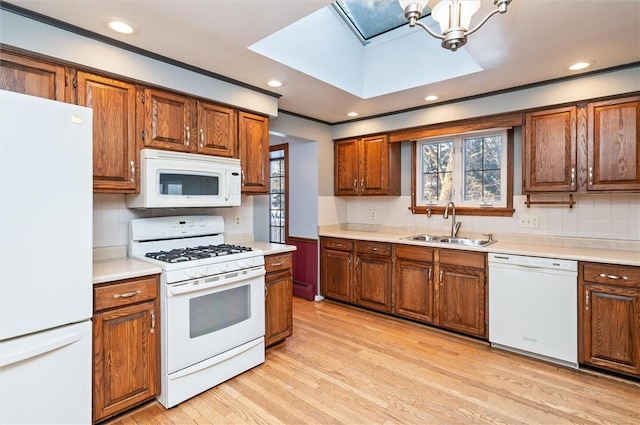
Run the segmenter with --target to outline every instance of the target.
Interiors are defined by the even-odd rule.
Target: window
[[[377,36],[402,26],[408,24],[408,20],[404,17],[404,12],[398,1],[380,0],[372,0],[368,1],[356,0],[339,0],[333,3],[335,8],[364,43]],[[429,15],[425,11],[423,17]]]
[[[287,190],[288,186],[287,173],[287,145],[270,146],[270,182],[269,205],[269,232],[270,242],[277,243],[285,243],[288,235],[287,216]]]
[[[449,201],[454,201],[458,207],[487,208],[497,207],[510,208],[508,161],[508,139],[507,130],[501,129],[418,140],[416,144],[415,188],[416,186],[415,206],[443,206]]]

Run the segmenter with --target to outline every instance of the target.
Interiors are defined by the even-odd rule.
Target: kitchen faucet
[[[460,222],[456,222],[455,206],[454,202],[450,201],[446,204],[446,205],[443,216],[444,219],[448,219],[449,215],[449,206],[453,207],[452,208],[452,220],[451,233],[450,237],[452,238],[456,237],[456,236],[461,224]]]

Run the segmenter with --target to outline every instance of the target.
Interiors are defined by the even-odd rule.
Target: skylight
[[[334,4],[363,40],[367,41],[374,37],[409,23],[405,17],[402,9],[397,1],[381,0],[338,0]]]

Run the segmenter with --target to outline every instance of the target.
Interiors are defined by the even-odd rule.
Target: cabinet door
[[[436,289],[438,324],[442,327],[475,336],[486,337],[485,308],[485,275],[483,270],[457,266],[444,265],[440,264],[439,269],[438,283]]]
[[[361,169],[360,180],[360,195],[386,195],[388,192],[389,155],[387,151],[388,145],[386,136],[377,136],[375,137],[369,137],[361,139],[361,160],[359,161]]]
[[[594,191],[625,190],[640,190],[640,148],[638,143],[640,136],[640,96],[593,103],[587,105],[588,113],[588,180],[587,189]]]
[[[158,334],[155,328],[157,308],[156,302],[150,301],[97,314],[93,316],[94,342],[94,369],[93,420],[98,421],[156,396],[159,391]]]
[[[524,162],[524,178],[525,192],[560,192],[575,191],[577,187],[576,123],[577,107],[568,107],[529,113],[525,115]]]
[[[392,309],[392,301],[391,278],[392,263],[390,257],[364,254],[358,254],[356,261],[356,303],[361,306],[389,313]]]
[[[335,195],[355,195],[359,194],[360,181],[359,172],[359,146],[358,139],[342,140],[334,143],[334,191]]]
[[[136,91],[135,85],[78,70],[76,77],[76,104],[93,108],[93,182],[94,192],[110,192],[131,193],[136,191],[139,178],[136,172],[139,168],[137,157],[135,130],[135,113]]]
[[[201,101],[197,101],[197,129],[198,147],[197,151],[204,154],[228,157],[237,157],[237,125],[236,112],[234,109],[213,104]]]
[[[292,293],[293,289],[292,285],[291,270],[287,269],[267,274],[265,278],[266,292],[265,310],[266,316],[265,343],[267,347],[285,339],[292,334]]]
[[[323,249],[321,257],[321,289],[322,293],[325,297],[347,302],[354,302],[352,286],[352,270],[353,252],[338,251]]]
[[[191,151],[192,140],[195,136],[192,120],[192,106],[193,100],[186,96],[178,94],[148,88],[143,91],[142,100],[144,104],[143,112],[144,132],[143,139],[145,147],[152,148],[185,152]]]
[[[394,286],[395,290],[394,313],[398,315],[406,317],[426,323],[433,323],[433,263],[422,262],[410,259],[398,258],[397,256],[395,264]]]
[[[582,287],[580,339],[580,361],[619,372],[636,376],[640,376],[640,289],[596,284],[585,283]]]
[[[238,116],[239,136],[239,150],[242,172],[242,193],[268,193],[269,187],[269,146],[268,119],[264,117],[244,112],[239,112]]]
[[[60,101],[65,101],[65,68],[60,66],[3,51],[0,51],[0,89]]]

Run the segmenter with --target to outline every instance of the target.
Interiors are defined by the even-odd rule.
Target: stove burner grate
[[[251,251],[253,248],[228,244],[222,244],[220,245],[214,245],[200,246],[189,248],[174,249],[169,251],[163,251],[146,253],[145,256],[146,257],[169,263],[175,263],[201,259],[228,255]]]

